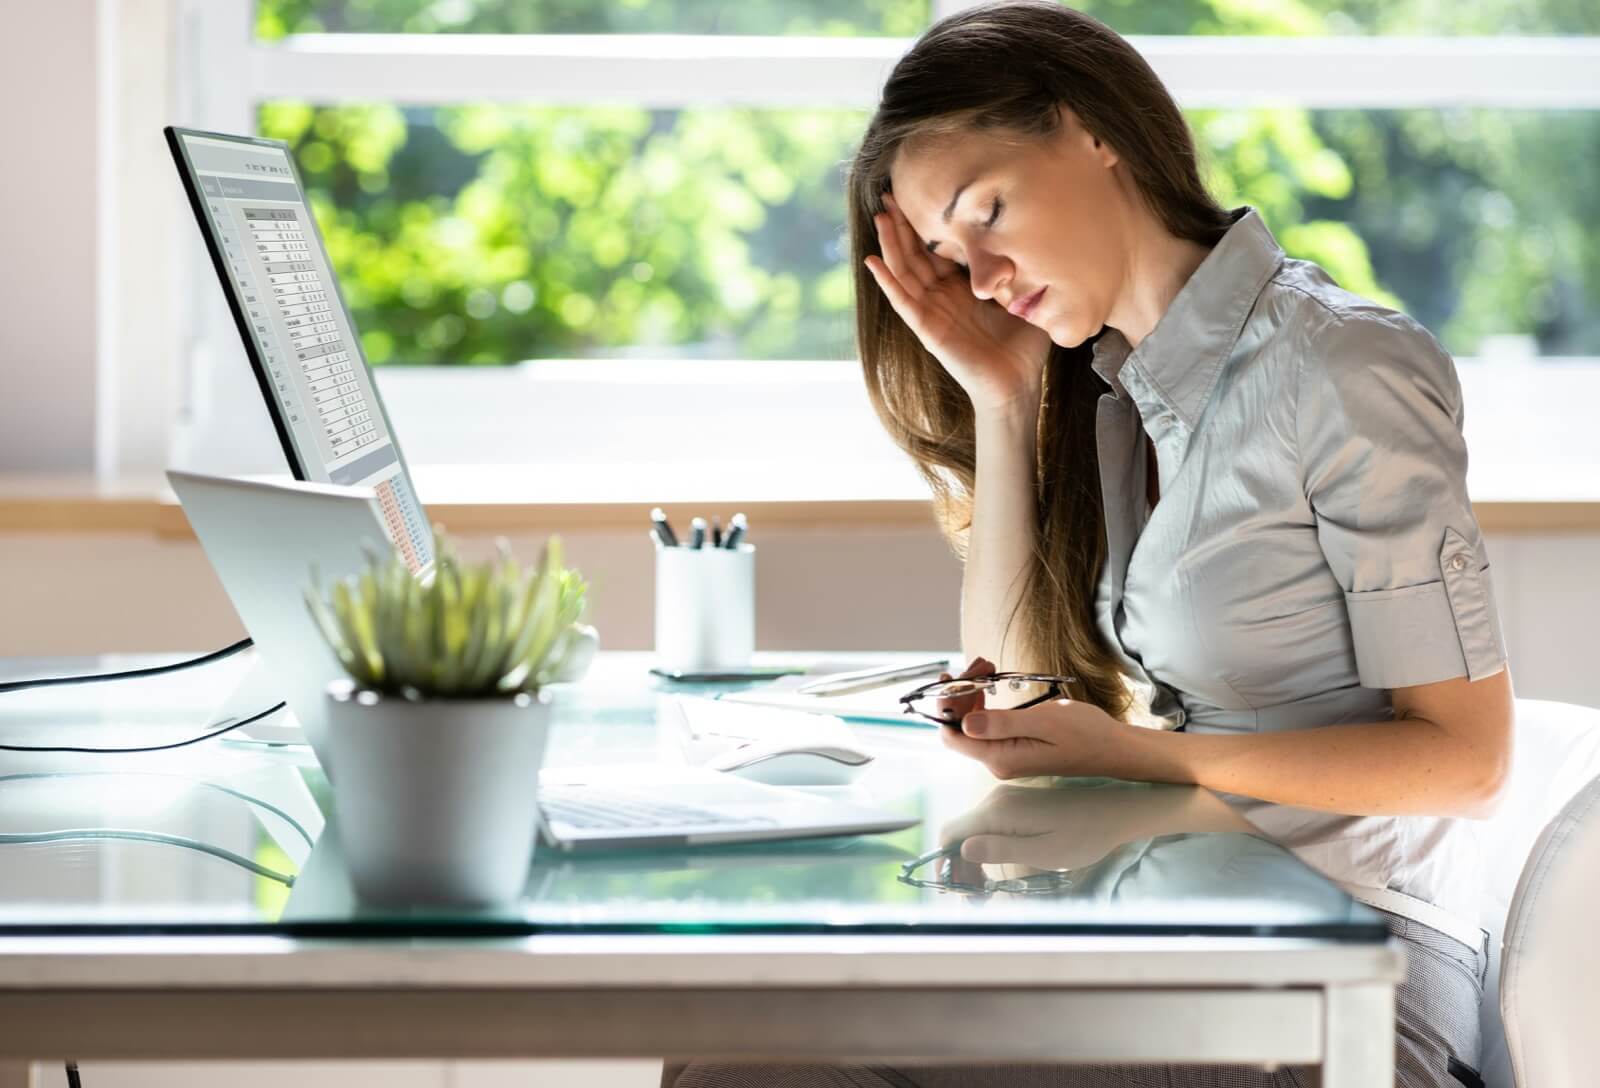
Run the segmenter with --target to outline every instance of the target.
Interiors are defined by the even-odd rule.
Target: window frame
[[[913,43],[907,38],[622,34],[618,35],[342,34],[293,35],[274,43],[250,42],[241,58],[250,78],[227,88],[250,99],[297,98],[323,105],[377,99],[412,105],[444,105],[480,101],[639,105],[656,109],[708,106],[789,107],[852,107],[870,110],[892,65]],[[1600,108],[1600,37],[1269,37],[1129,35],[1126,39],[1145,57],[1184,109],[1291,106],[1313,109],[1494,107],[1503,108]]]

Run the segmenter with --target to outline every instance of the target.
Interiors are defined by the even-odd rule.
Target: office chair
[[[1483,912],[1480,924],[1490,932],[1490,962],[1480,1020],[1483,1044],[1482,1074],[1487,1088],[1573,1088],[1593,1081],[1578,1077],[1578,1057],[1588,1053],[1589,1026],[1600,1022],[1600,941],[1595,940],[1592,904],[1600,898],[1600,710],[1552,701],[1517,699],[1517,756],[1506,798],[1496,816],[1478,825],[1483,859]]]
[[[1500,1000],[1512,1070],[1518,1088],[1575,1088],[1593,1083],[1595,1057],[1594,1031],[1600,1020],[1600,944],[1594,932],[1595,904],[1600,898],[1600,780],[1598,776],[1583,787],[1541,834],[1522,872],[1505,931]]]

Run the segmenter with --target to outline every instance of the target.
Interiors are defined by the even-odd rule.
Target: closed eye
[[[993,200],[990,215],[984,225],[985,229],[992,229],[999,219],[1004,206],[1003,202],[997,195]],[[936,253],[939,242],[933,241],[925,244],[926,250],[930,253]],[[956,261],[957,266],[964,274],[967,270],[967,266]]]

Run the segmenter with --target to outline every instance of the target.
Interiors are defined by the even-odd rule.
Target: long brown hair
[[[1070,107],[1088,131],[1116,150],[1147,206],[1173,236],[1213,245],[1225,234],[1230,216],[1203,186],[1190,130],[1180,110],[1147,62],[1122,37],[1090,16],[1046,0],[1023,0],[963,10],[933,25],[895,65],[849,172],[846,186],[856,292],[857,345],[871,402],[893,440],[910,455],[932,490],[939,526],[957,556],[965,562],[971,523],[976,454],[973,410],[968,396],[895,313],[862,261],[880,253],[872,217],[881,211],[894,157],[909,142],[980,130],[1010,138],[1050,138],[1060,127],[1059,105]],[[1022,618],[1019,667],[1078,677],[1074,695],[1126,721],[1141,716],[1115,657],[1097,630],[1094,614],[1095,589],[1106,552],[1095,428],[1098,398],[1107,389],[1089,366],[1096,337],[1072,349],[1052,346],[1044,371],[1037,444],[1037,526],[1032,559],[1018,607]],[[998,647],[968,647],[969,653],[997,654]]]

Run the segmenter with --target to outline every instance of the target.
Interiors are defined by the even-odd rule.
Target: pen
[[[691,524],[691,540],[690,547],[696,549],[703,548],[706,534],[706,523],[703,517],[693,517]]]
[[[948,658],[913,665],[878,667],[843,673],[833,674],[796,688],[796,692],[802,694],[843,694],[883,686],[901,680],[915,678],[932,673],[936,674],[948,668]]]
[[[678,541],[661,507],[652,508],[651,517],[654,528],[663,546],[669,547],[678,545]]]
[[[712,547],[720,549],[723,545],[723,536],[719,518],[713,514],[711,533]]]
[[[730,520],[730,528],[724,539],[723,547],[734,550],[747,529],[747,524],[744,513],[740,512],[735,514]]]

